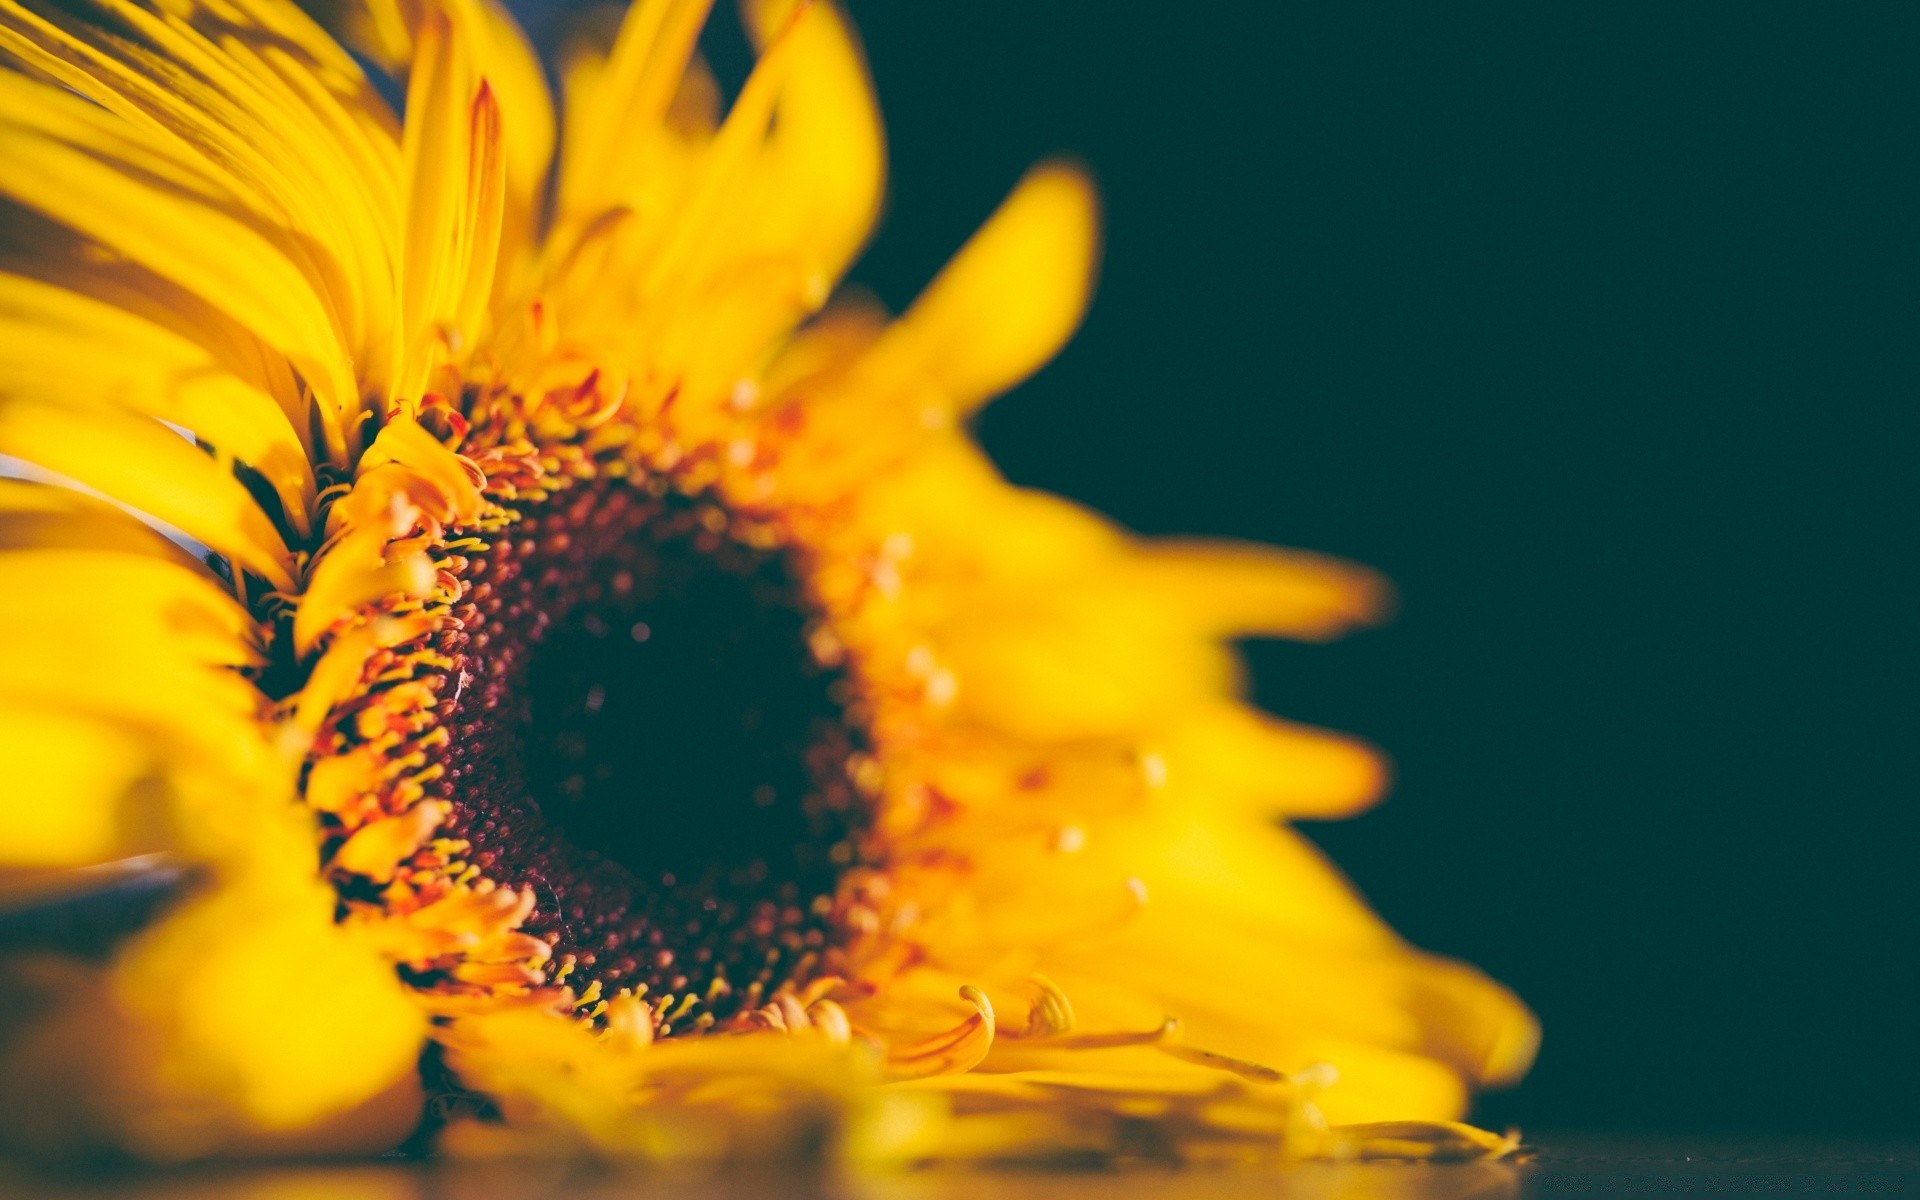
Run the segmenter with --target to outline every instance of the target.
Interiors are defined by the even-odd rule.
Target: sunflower
[[[759,57],[730,105],[697,51],[706,2],[646,0],[604,29],[584,25],[560,62],[561,117],[524,34],[489,0],[355,0],[313,17],[283,0],[0,0],[0,452],[16,465],[0,482],[0,884],[7,911],[0,1120],[15,1147],[179,1159],[216,1153],[378,1151],[408,1139],[474,1154],[569,1149],[672,1160],[834,1151],[883,1159],[1256,1159],[1305,1154],[1483,1155],[1512,1143],[1456,1124],[1471,1086],[1517,1078],[1536,1041],[1527,1010],[1483,975],[1398,942],[1283,818],[1351,813],[1381,789],[1379,759],[1356,742],[1274,719],[1237,698],[1236,636],[1331,637],[1377,614],[1384,588],[1364,569],[1260,546],[1136,539],[1066,501],[1008,486],[966,435],[968,415],[1042,366],[1078,324],[1098,257],[1094,191],[1071,164],[1037,166],[901,317],[839,283],[879,210],[885,144],[858,43],[831,4],[751,0],[743,13]],[[46,936],[52,914],[117,913],[108,937]]]

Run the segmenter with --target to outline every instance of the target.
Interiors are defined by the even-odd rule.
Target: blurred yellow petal
[[[1429,1039],[1438,1058],[1453,1064],[1479,1085],[1497,1087],[1514,1085],[1532,1067],[1542,1034],[1537,1020],[1511,992],[1467,965],[1440,960],[1429,963],[1413,982],[1411,1003],[1430,1032]]]
[[[1128,569],[1127,586],[1165,597],[1169,604],[1216,633],[1231,635],[1255,634],[1324,641],[1381,617],[1389,599],[1387,585],[1372,571],[1322,556],[1255,545],[1162,540],[1146,543]]]
[[[51,706],[127,724],[164,742],[174,755],[203,766],[221,765],[239,778],[260,769],[264,746],[256,726],[262,699],[250,682],[228,668],[257,661],[246,616],[206,575],[169,557],[72,548],[0,552],[0,698],[35,708]]]
[[[624,197],[605,189],[604,181],[630,175],[633,167],[623,160],[647,148],[649,127],[665,116],[712,0],[644,0],[629,7],[605,66],[573,132],[562,166],[560,201],[563,213],[589,216]]]
[[[425,1022],[384,963],[330,921],[331,898],[318,885],[280,897],[233,887],[193,901],[127,947],[113,968],[109,995],[119,1017],[133,1026],[147,1053],[138,1058],[102,1064],[100,1084],[113,1088],[98,1100],[141,1152],[164,1159],[183,1159],[265,1132],[296,1132],[375,1099],[411,1076]],[[418,1115],[404,1107],[388,1116],[383,1141],[389,1146],[408,1134]]]
[[[178,546],[142,521],[114,505],[63,486],[17,479],[0,478],[0,550],[39,549],[102,549],[163,557],[195,569],[199,565]]]
[[[1096,608],[982,606],[970,609],[939,632],[935,669],[951,672],[951,683],[934,682],[945,677],[929,672],[930,696],[937,704],[943,696],[969,718],[1020,736],[1045,741],[1111,734],[1143,727],[1182,707],[1233,685],[1237,669],[1224,651],[1201,640],[1155,627],[1151,608],[1113,603]]]
[[[1200,804],[1218,805],[1227,810],[1324,819],[1350,815],[1372,804],[1386,787],[1387,769],[1376,751],[1352,739],[1279,720],[1242,705],[1221,703],[1187,711],[1152,738],[1150,746],[1165,757],[1170,788]]]
[[[796,65],[783,89],[768,151],[778,162],[777,170],[795,182],[781,190],[767,238],[772,244],[790,244],[808,256],[810,269],[824,281],[835,280],[863,243],[879,212],[885,171],[885,144],[878,106],[859,47],[848,24],[829,3],[818,3],[807,22],[794,31]],[[749,20],[763,45],[793,19],[796,4],[789,0],[763,0],[746,6]]]
[[[415,806],[405,814],[376,821],[360,827],[334,855],[332,865],[338,869],[360,875],[379,883],[389,882],[400,863],[412,855],[433,833],[448,811],[447,806],[429,801]]]
[[[860,390],[903,405],[928,420],[964,416],[1027,377],[1054,356],[1077,327],[1090,297],[1098,253],[1098,213],[1093,185],[1077,167],[1056,163],[1035,168],[874,348],[860,370]]]
[[[203,572],[168,559],[117,553],[90,546],[0,552],[0,635],[20,638],[23,652],[35,633],[49,657],[83,646],[88,639],[136,644],[143,637],[156,636],[155,655],[178,661],[217,665],[244,665],[257,661],[250,641],[255,631],[246,613]],[[55,644],[45,634],[57,625],[66,628],[66,644]]]
[[[138,740],[103,723],[57,712],[11,706],[0,697],[0,760],[7,764],[8,780],[5,800],[0,802],[0,859],[12,866],[70,866],[102,861],[130,851],[125,842],[131,823],[123,811],[133,785],[149,768],[151,754]]]

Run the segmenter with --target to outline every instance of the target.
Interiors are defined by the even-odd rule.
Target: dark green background
[[[1916,1127],[1913,682],[1914,185],[1916,36],[1908,5],[1746,3],[1183,5],[865,0],[854,4],[888,116],[894,168],[889,216],[857,277],[902,306],[1038,156],[1071,150],[1099,175],[1111,222],[1103,281],[1084,332],[1051,368],[985,414],[979,433],[1011,478],[1083,499],[1141,531],[1232,534],[1335,552],[1378,566],[1400,585],[1403,611],[1391,626],[1332,647],[1250,646],[1260,700],[1283,714],[1360,733],[1392,752],[1400,779],[1385,805],[1359,820],[1309,830],[1412,941],[1478,962],[1533,1002],[1547,1026],[1539,1067],[1519,1092],[1486,1100],[1481,1119],[1551,1129],[1906,1134]],[[724,68],[742,52],[721,37],[709,46]]]

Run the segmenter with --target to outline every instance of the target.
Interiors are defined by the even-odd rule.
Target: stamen
[[[990,999],[977,988],[969,985],[959,988],[959,996],[974,1007],[975,1013],[952,1028],[919,1041],[888,1048],[887,1074],[894,1080],[920,1079],[925,1077],[964,1074],[982,1061],[991,1047],[995,1036],[995,1014]]]
[[[1058,1037],[1072,1032],[1076,1023],[1072,1006],[1064,991],[1046,976],[1035,973],[1030,980],[1038,994],[1029,1011],[1026,1027],[1015,1036],[1027,1038]]]

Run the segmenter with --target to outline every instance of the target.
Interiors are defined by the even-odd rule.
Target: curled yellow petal
[[[294,702],[294,723],[309,733],[315,731],[334,706],[362,685],[362,675],[367,661],[376,651],[422,635],[432,628],[432,619],[418,613],[400,617],[382,617],[336,638],[316,662]],[[333,758],[315,765],[317,770],[345,760]]]
[[[388,596],[421,596],[435,585],[435,569],[430,556],[422,549],[410,549],[389,556],[386,541],[375,533],[347,537],[334,544],[313,568],[294,615],[294,641],[298,653],[308,654],[335,622],[351,616],[363,606]]]
[[[1327,1131],[1323,1152],[1334,1158],[1401,1159],[1429,1162],[1462,1162],[1505,1157],[1521,1146],[1517,1133],[1496,1134],[1457,1122],[1400,1121],[1341,1125]]]
[[[468,523],[478,515],[484,477],[472,463],[461,458],[414,420],[402,414],[387,423],[359,461],[359,474],[364,478],[383,466],[399,463],[418,479],[405,484],[381,482],[391,476],[379,476],[366,490],[377,497],[387,486],[399,487],[434,520],[445,523]],[[354,512],[361,497],[351,495],[335,507],[334,527]]]
[[[432,834],[449,810],[446,804],[436,801],[422,801],[400,815],[379,820],[362,827],[335,853],[331,865],[337,869],[359,875],[380,883],[390,880],[398,864],[417,850]]]
[[[970,1070],[985,1058],[993,1043],[995,1030],[994,1010],[990,1000],[979,988],[969,985],[960,989],[960,996],[974,1008],[974,1013],[952,1028],[920,1040],[888,1048],[887,1071],[891,1079],[907,1080],[936,1075],[960,1074]]]

